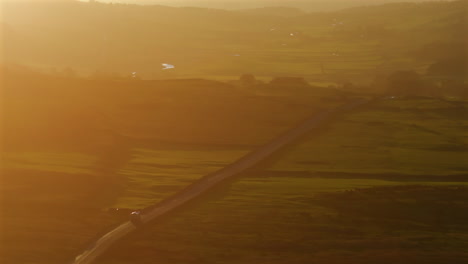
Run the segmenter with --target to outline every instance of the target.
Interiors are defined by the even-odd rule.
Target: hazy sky
[[[315,9],[321,10],[326,9],[336,9],[362,5],[367,5],[384,3],[395,2],[422,2],[426,0],[97,0],[103,2],[116,2],[127,3],[150,4],[158,4],[176,6],[197,6],[204,7],[227,8],[253,8],[269,6],[289,6],[312,10]]]

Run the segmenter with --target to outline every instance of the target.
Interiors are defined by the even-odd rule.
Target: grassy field
[[[197,203],[158,221],[127,238],[109,251],[98,263],[285,263],[374,263],[378,261],[385,263],[426,263],[430,260],[434,263],[462,263],[467,259],[466,250],[468,231],[466,227],[466,187],[466,183],[447,182],[443,183],[401,182],[363,179],[271,178],[257,178],[250,174],[248,179],[243,179],[231,186],[229,190],[208,201]]]
[[[10,1],[4,4],[0,24],[4,45],[0,60],[0,207],[0,263],[16,264],[63,263],[69,260],[95,237],[128,217],[108,212],[111,207],[132,209],[145,207],[168,197],[199,178],[229,164],[316,113],[343,104],[359,91],[377,94],[382,87],[369,85],[375,77],[399,70],[416,70],[424,80],[427,66],[440,59],[465,56],[464,1],[416,4],[397,4],[352,9],[328,13],[304,13],[286,17],[261,13],[188,8],[54,1]],[[452,187],[465,185],[467,170],[467,102],[418,98],[399,98],[379,102],[340,118],[298,142],[234,182],[227,183],[199,201],[116,246],[102,262],[218,263],[223,262],[271,263],[280,262],[374,263],[383,259],[415,262],[425,252],[456,262],[466,257],[460,248],[466,245],[463,214],[453,215],[433,231],[421,216],[410,221],[402,214],[398,220],[386,222],[365,210],[356,215],[335,203],[347,195],[360,196],[351,207],[364,203],[372,210],[384,205],[393,208],[417,208],[420,202],[432,195],[454,210],[465,205],[463,190]],[[291,85],[275,86],[267,82],[277,76],[295,76],[324,86]],[[261,83],[246,86],[237,81],[243,73],[254,74]],[[394,189],[407,195],[414,193],[421,196],[408,198],[403,205],[391,197]],[[175,69],[162,70],[161,63],[175,64]],[[421,215],[434,215],[427,205]],[[444,195],[452,192],[460,196]]]
[[[466,126],[466,102],[451,102],[424,98],[382,100],[358,111],[344,116],[339,121],[331,123],[324,131],[305,138],[263,166],[245,173],[235,181],[222,185],[211,193],[130,236],[113,247],[98,263],[347,263],[464,263],[468,258],[465,248],[468,244],[467,213],[467,171],[466,133],[461,129]]]
[[[367,109],[345,116],[342,121],[331,124],[328,132],[319,137],[312,137],[304,139],[298,146],[292,148],[276,163],[268,170],[281,172],[282,171],[306,173],[341,173],[371,175],[406,175],[445,176],[461,174],[467,174],[468,168],[468,135],[465,131],[468,127],[468,115],[466,102],[445,101],[429,98],[421,99],[387,99],[375,104]]]
[[[194,150],[165,150],[143,149],[136,149],[132,159],[121,169],[121,173],[128,179],[128,183],[123,194],[117,200],[113,206],[125,208],[145,208],[174,194],[198,179],[224,167],[238,159],[249,151],[241,149],[239,150],[204,150],[200,149]]]
[[[196,80],[112,82],[98,82],[75,79],[63,79],[33,74],[7,76],[6,82],[2,137],[0,198],[2,207],[0,262],[5,263],[63,263],[69,260],[95,237],[128,217],[107,213],[109,207],[143,208],[173,194],[193,181],[230,163],[316,112],[337,105],[340,101],[322,100],[327,97],[335,98],[337,91],[320,88],[306,87],[289,90],[277,87],[250,88],[236,87],[212,81]]]

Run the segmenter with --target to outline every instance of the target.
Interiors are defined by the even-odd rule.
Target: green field
[[[466,126],[466,102],[451,102],[425,98],[401,99],[378,101],[356,112],[345,115],[322,131],[304,138],[264,165],[241,175],[237,180],[223,185],[204,197],[167,217],[160,219],[118,243],[97,263],[286,263],[395,263],[461,263],[468,258],[465,249],[468,244],[468,233],[465,222],[468,218],[466,196],[468,174],[466,144],[467,136],[461,128]]]
[[[408,195],[413,192],[410,186],[425,189],[421,195],[430,196],[441,187],[437,195],[449,209],[456,204],[464,205],[463,200],[452,200],[440,194],[454,186],[464,186],[466,177],[466,102],[426,98],[398,98],[377,101],[354,112],[342,116],[292,145],[260,166],[242,175],[236,181],[224,184],[205,197],[149,227],[143,234],[138,232],[120,243],[103,259],[104,264],[130,261],[118,252],[136,252],[138,259],[131,254],[132,263],[151,263],[156,259],[162,263],[217,263],[220,259],[232,261],[282,263],[288,258],[295,264],[313,258],[320,262],[359,263],[388,255],[399,261],[406,255],[422,260],[422,251],[441,247],[432,254],[437,258],[449,255],[452,260],[467,257],[458,250],[466,242],[462,224],[452,227],[451,221],[458,221],[458,216],[448,217],[448,228],[432,232],[423,219],[409,220],[403,215],[394,223],[364,215],[350,215],[338,202],[347,193],[368,189],[392,193],[392,188],[408,188]],[[3,202],[2,239],[15,242],[2,247],[2,261],[52,263],[60,263],[68,260],[95,237],[127,217],[106,212],[110,207],[143,208],[170,196],[201,177],[225,166],[320,110],[333,108],[340,104],[341,94],[335,90],[312,87],[285,89],[279,87],[248,89],[201,81],[145,82],[114,83],[112,95],[99,105],[88,99],[86,104],[108,118],[104,129],[97,129],[95,121],[76,116],[85,137],[72,137],[74,126],[60,128],[62,138],[57,138],[44,127],[28,121],[47,116],[51,120],[59,120],[81,108],[76,100],[91,92],[78,82],[70,86],[77,95],[72,100],[44,108],[42,103],[30,101],[31,112],[18,112],[30,99],[21,97],[20,89],[31,89],[27,81],[14,81],[17,93],[8,94],[12,97],[7,109],[20,119],[7,120],[9,144],[2,154],[2,172],[4,176],[1,188]],[[39,78],[32,80],[50,84],[49,97],[61,95],[62,83]],[[386,199],[386,193],[375,197],[384,201],[368,204],[369,208],[379,207],[383,203],[399,212],[401,204]],[[49,235],[30,255],[23,252],[45,233]],[[98,94],[105,95],[113,82],[87,83],[101,88]],[[203,123],[207,114],[215,111],[216,122],[206,122],[199,128],[195,123]],[[31,128],[38,132],[26,145],[21,141]],[[212,100],[201,103],[186,94],[191,92]],[[405,206],[417,206],[421,199],[414,196]],[[369,197],[365,196],[353,206],[370,202]],[[426,208],[420,214],[432,217],[434,212]],[[356,249],[378,244],[369,251]],[[422,228],[408,233],[408,226]],[[56,111],[67,105],[68,112]],[[418,246],[425,237],[431,241]],[[246,107],[237,111],[240,101]],[[199,88],[189,91],[185,85]],[[129,83],[133,92],[127,94]],[[363,227],[354,227],[359,222]]]
[[[371,104],[335,117],[236,178],[221,184],[203,196],[119,242],[99,262],[108,264],[129,263],[205,264],[216,263],[310,263],[353,264],[370,263],[462,263],[468,260],[467,251],[468,113],[466,67],[466,0],[419,3],[397,3],[348,9],[324,13],[293,11],[287,8],[244,10],[224,10],[74,1],[1,1],[0,27],[0,264],[52,264],[70,261],[96,238],[128,218],[128,211],[145,208],[172,196],[195,181],[232,163],[316,114],[362,98],[371,99]],[[164,63],[176,65],[174,69],[162,69]]]
[[[378,261],[385,263],[397,262],[402,263],[424,263],[430,259],[435,263],[462,263],[467,257],[465,249],[467,245],[466,212],[466,187],[466,183],[424,183],[418,182],[414,185],[383,180],[353,179],[349,180],[333,179],[268,178],[242,180],[230,187],[224,197],[193,205],[158,221],[114,246],[98,263],[239,263],[285,263],[374,263]]]
[[[468,126],[467,102],[447,101],[429,98],[417,99],[396,99],[384,100],[354,114],[348,115],[341,121],[330,125],[329,131],[320,137],[307,138],[296,147],[290,150],[276,163],[268,170],[277,171],[289,171],[301,173],[334,173],[372,175],[403,175],[446,176],[468,173],[468,134],[466,130]]]
[[[322,100],[336,97],[338,91],[315,87],[298,87],[292,90],[268,86],[252,89],[227,85],[223,83],[204,80],[136,81],[122,82],[51,78],[40,74],[19,73],[6,76],[5,109],[6,115],[2,116],[4,144],[1,153],[2,183],[0,187],[2,207],[2,243],[0,261],[7,263],[63,263],[69,260],[94,238],[114,225],[126,220],[126,216],[110,214],[107,210],[112,207],[138,209],[146,207],[175,193],[199,178],[229,164],[318,111],[336,106],[340,100]],[[32,244],[39,240],[43,241],[31,251]],[[41,238],[47,233],[47,239]]]
[[[121,174],[125,176],[128,180],[124,193],[115,202],[114,207],[133,208],[145,208],[174,194],[201,177],[220,169],[228,165],[246,154],[248,150],[162,150],[136,149],[132,159],[126,166],[121,169]]]

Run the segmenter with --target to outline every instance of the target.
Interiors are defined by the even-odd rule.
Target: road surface
[[[331,110],[324,111],[315,115],[301,124],[269,142],[269,143],[250,153],[228,166],[214,173],[208,175],[197,181],[177,194],[155,205],[145,209],[141,215],[142,222],[147,223],[195,198],[203,193],[207,191],[218,183],[226,179],[234,176],[259,163],[289,143],[319,126],[336,115],[353,109],[361,105],[368,103],[368,100],[358,99],[351,102]],[[75,258],[72,264],[89,264],[102,254],[114,243],[121,238],[135,230],[136,228],[129,220],[115,228],[101,237],[91,245],[82,253]]]

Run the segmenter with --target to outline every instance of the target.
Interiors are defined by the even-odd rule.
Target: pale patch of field
[[[175,193],[195,181],[208,174],[216,171],[228,165],[246,154],[248,150],[237,149],[231,150],[163,150],[141,149],[133,149],[133,158],[118,172],[127,177],[128,182],[123,194],[116,200],[115,207],[136,208],[141,208],[149,206]]]

